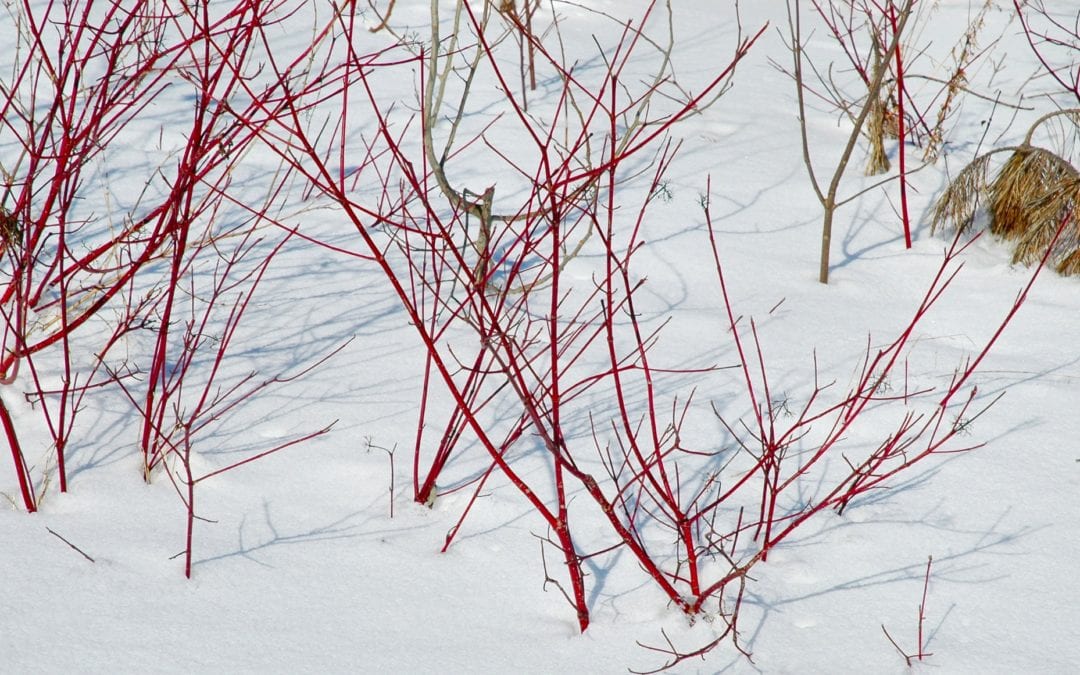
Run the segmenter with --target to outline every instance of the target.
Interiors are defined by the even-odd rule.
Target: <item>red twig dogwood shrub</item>
[[[915,347],[912,336],[960,272],[962,252],[972,243],[958,235],[947,248],[941,264],[911,316],[892,340],[875,349],[870,341],[850,387],[837,393],[835,383],[819,381],[816,359],[812,365],[813,384],[800,403],[771,391],[769,363],[754,321],[743,327],[728,293],[721,262],[720,249],[707,202],[705,208],[722,300],[742,376],[744,401],[749,414],[736,421],[721,420],[729,441],[733,441],[739,451],[721,463],[706,461],[704,471],[698,458],[710,455],[678,446],[679,430],[685,411],[668,428],[668,475],[700,476],[692,482],[678,482],[675,494],[690,496],[663,521],[674,532],[682,521],[691,523],[686,549],[697,546],[698,556],[674,554],[677,571],[668,576],[691,593],[671,598],[689,614],[704,612],[723,619],[719,637],[705,645],[681,651],[668,639],[665,647],[646,647],[665,656],[663,670],[689,658],[700,656],[730,637],[738,647],[737,620],[748,576],[755,565],[767,562],[769,551],[796,533],[800,526],[828,511],[842,512],[865,494],[888,487],[899,476],[932,457],[975,449],[982,444],[965,441],[970,426],[1004,394],[985,400],[971,379],[1015,316],[1046,263],[1046,255],[975,355],[960,363],[945,387],[913,388],[908,380],[907,356]],[[670,500],[668,489],[655,489],[663,459],[650,464],[627,452],[622,470],[632,478],[619,484],[621,492],[637,495],[632,507],[652,522]],[[710,580],[703,573],[705,561],[725,561]],[[634,513],[625,503],[622,508],[628,522]],[[710,612],[705,603],[719,599],[718,607]],[[1067,217],[1059,224],[1058,237],[1069,224]]]
[[[152,218],[114,222],[81,206],[85,188],[114,137],[162,92],[166,72],[179,60],[182,46],[162,43],[161,25],[152,2],[132,5],[50,2],[35,7],[23,2],[7,8],[18,36],[12,71],[0,80],[0,131],[3,229],[0,304],[4,325],[0,369],[6,384],[11,382],[22,364],[53,441],[60,490],[66,490],[65,452],[85,390],[100,373],[98,363],[74,360],[71,343],[74,333],[97,315],[102,308],[129,289],[136,271],[159,255],[168,235],[162,227],[148,226]],[[13,419],[1,401],[2,417],[25,508],[35,511],[36,497]],[[140,299],[134,298],[92,352],[100,356],[139,320]],[[40,379],[38,358],[61,364],[62,386],[55,392]]]
[[[1074,100],[1063,102],[1064,107],[1072,107],[1080,103],[1080,38],[1080,26],[1074,17],[1069,17],[1067,12],[1060,12],[1047,8],[1044,0],[1012,1],[1022,29],[1030,47],[1041,67],[1040,78],[1048,78],[1053,81],[1056,90],[1051,95],[1062,93]]]
[[[335,109],[355,111],[362,97],[376,123],[375,132],[359,143],[349,143],[344,129],[324,140],[313,135],[299,110],[308,100],[296,95],[289,100],[298,110],[266,127],[275,149],[309,179],[316,190],[340,206],[402,304],[427,351],[414,463],[414,498],[425,503],[469,483],[437,485],[465,437],[487,453],[490,468],[478,476],[481,485],[495,470],[516,487],[548,526],[567,566],[570,598],[582,629],[589,624],[581,550],[573,535],[569,491],[583,488],[606,509],[626,546],[639,546],[598,483],[578,466],[581,449],[572,447],[567,425],[580,427],[587,393],[624,370],[637,368],[644,349],[624,353],[615,342],[617,316],[634,313],[632,294],[636,285],[628,266],[641,241],[644,207],[636,224],[623,228],[615,202],[633,159],[657,155],[654,188],[675,150],[664,140],[668,129],[721,93],[734,68],[760,34],[736,39],[732,59],[689,99],[676,89],[668,92],[670,47],[658,49],[640,28],[654,12],[651,4],[640,19],[619,26],[616,40],[598,55],[605,63],[597,72],[577,72],[510,14],[494,14],[489,3],[461,2],[450,42],[443,45],[439,15],[433,11],[432,40],[403,61],[421,71],[419,123],[379,97],[379,71],[404,66],[391,55],[360,56],[341,50],[352,85]],[[515,94],[499,47],[510,29],[527,38],[538,61],[559,83],[539,118],[535,101],[528,112]],[[463,141],[460,122],[478,93],[470,88],[481,79],[495,83],[494,95],[506,109],[505,126],[522,143],[517,149],[499,145],[484,131]],[[440,383],[454,404],[432,457],[425,454],[424,437],[431,388]],[[458,185],[459,169],[474,161],[489,162],[514,183],[507,198],[492,185],[475,189]],[[537,483],[517,471],[516,457],[534,442],[547,454],[552,483]],[[602,262],[585,288],[564,280],[566,270],[589,245]],[[341,158],[381,186],[376,203],[366,204],[341,171]],[[645,84],[625,74],[643,51],[659,57],[663,69]],[[644,549],[636,554],[673,596],[677,593]],[[341,34],[353,36],[353,27],[342,17]],[[287,65],[276,72],[286,82],[292,75]],[[491,417],[494,406],[501,407],[502,422]],[[472,150],[488,155],[486,160],[470,159]],[[449,97],[457,98],[457,107],[445,112]],[[609,363],[597,371],[596,357]]]
[[[268,171],[245,163],[257,128],[237,119],[272,105],[284,86],[301,87],[300,80],[265,88],[262,99],[236,103],[235,94],[258,77],[266,29],[279,30],[295,12],[294,4],[253,0],[215,8],[179,3],[108,3],[102,7],[52,3],[19,5],[12,10],[21,39],[13,77],[3,87],[3,256],[4,347],[1,364],[4,385],[15,385],[19,366],[51,434],[61,492],[66,490],[65,453],[77,413],[91,394],[115,386],[131,401],[140,421],[139,444],[146,481],[162,466],[186,505],[185,572],[190,575],[195,486],[201,481],[328,431],[328,426],[220,466],[193,471],[191,460],[196,441],[258,393],[306,374],[314,365],[276,376],[226,374],[225,358],[256,289],[273,260],[297,230],[281,221],[291,185],[290,167],[286,163]],[[128,128],[144,129],[151,105],[167,91],[192,102],[186,128],[179,136],[158,126],[158,149],[166,160],[147,169],[143,185],[111,186],[103,166],[121,156]],[[36,510],[37,497],[13,416],[0,404],[0,412],[25,508]],[[97,213],[83,206],[91,189],[105,190],[108,213]],[[288,58],[308,59],[325,44],[317,28],[306,51]]]
[[[755,322],[741,323],[727,287],[708,197],[703,198],[699,236],[717,280],[715,310],[726,315],[728,333],[714,337],[738,368],[735,404],[713,409],[694,401],[712,398],[712,368],[668,367],[655,352],[665,322],[642,309],[648,283],[639,261],[647,247],[655,205],[680,149],[671,132],[679,122],[715,103],[765,27],[746,34],[736,25],[728,57],[694,88],[680,86],[671,63],[673,42],[652,38],[649,25],[672,6],[653,3],[578,55],[588,66],[566,56],[557,17],[548,33],[537,34],[538,15],[487,2],[457,1],[453,19],[444,20],[433,6],[430,41],[372,45],[353,3],[335,6],[296,53],[283,54],[273,43],[299,4],[252,0],[222,7],[156,4],[99,15],[50,4],[64,47],[53,45],[40,17],[25,8],[28,56],[5,94],[5,128],[16,140],[0,224],[6,277],[0,303],[6,320],[0,378],[9,385],[25,362],[51,431],[62,482],[64,449],[82,397],[104,382],[125,393],[137,415],[144,477],[165,474],[186,505],[185,571],[190,575],[198,484],[325,432],[328,426],[218,466],[193,461],[206,434],[259,392],[308,373],[309,367],[273,377],[225,374],[227,357],[269,265],[294,241],[336,248],[281,215],[297,196],[349,228],[365,251],[355,259],[378,269],[424,348],[413,458],[413,499],[432,506],[449,492],[472,490],[443,547],[451,546],[489,480],[510,484],[548,530],[542,540],[560,552],[566,572],[547,577],[565,591],[582,631],[591,621],[585,562],[618,549],[670,603],[689,616],[720,618],[717,640],[696,650],[661,649],[672,663],[738,637],[738,617],[750,571],[809,521],[830,510],[841,511],[932,456],[969,449],[956,439],[991,402],[979,399],[971,377],[1027,295],[1023,291],[982,349],[940,390],[909,388],[904,366],[916,328],[950,285],[966,244],[955,239],[912,315],[883,347],[868,346],[847,389],[820,382],[811,363],[812,385],[795,400],[775,397],[771,367]],[[184,88],[193,104],[182,141],[113,224],[79,211],[79,175],[166,85]],[[0,404],[0,414],[27,510],[37,505],[13,416]],[[276,153],[279,163],[253,193],[244,157],[256,145]],[[417,106],[385,100],[380,84],[415,72]],[[547,95],[527,100],[511,83],[525,53]],[[697,446],[683,433],[689,421],[705,419],[716,436]],[[64,372],[62,389],[48,389],[40,365],[53,356],[52,372]],[[85,333],[93,345],[88,366],[77,360],[72,341]],[[51,102],[48,124],[32,100],[54,84]],[[119,343],[137,348],[117,363],[106,358]],[[100,58],[114,78],[83,75]],[[669,389],[671,381],[702,383],[697,392]]]
[[[646,40],[641,21],[627,22],[603,49],[599,72],[578,72],[511,16],[493,14],[488,4],[461,3],[445,43],[443,20],[433,11],[431,39],[408,55],[340,53],[351,80],[328,119],[342,129],[320,139],[301,113],[308,99],[293,96],[296,113],[277,116],[264,132],[277,151],[311,182],[313,191],[338,206],[397,296],[426,351],[413,464],[415,500],[432,505],[446,492],[471,487],[463,514],[446,539],[449,546],[485,482],[497,475],[517,489],[550,530],[550,541],[562,554],[569,583],[565,592],[584,631],[590,621],[583,564],[588,557],[623,548],[671,603],[691,615],[710,613],[725,618],[721,639],[734,635],[747,572],[806,522],[826,510],[843,510],[859,497],[935,454],[955,450],[956,437],[988,404],[977,399],[969,379],[993,341],[941,391],[887,392],[884,384],[901,378],[912,332],[953,279],[964,244],[955,241],[910,320],[886,347],[867,351],[853,386],[835,397],[827,384],[817,383],[793,418],[783,417],[770,391],[767,360],[752,323],[749,335],[738,324],[723,278],[718,241],[711,237],[720,287],[718,310],[726,311],[750,418],[722,423],[729,439],[709,449],[688,448],[680,429],[695,409],[690,396],[674,398],[657,387],[665,375],[695,375],[694,371],[658,368],[651,354],[662,326],[644,320],[637,306],[646,281],[635,272],[635,256],[645,247],[651,204],[679,147],[666,139],[673,125],[721,92],[731,71],[761,33],[736,41],[734,56],[694,98],[681,98],[664,91],[666,73],[643,84],[624,74],[658,43]],[[527,113],[507,75],[513,59],[501,56],[500,45],[510,29],[530,40],[539,71],[556,74],[557,88],[542,109],[534,100]],[[420,112],[412,115],[380,97],[380,77],[407,64],[419,71]],[[462,122],[477,99],[509,111],[467,136]],[[475,448],[487,452],[486,469],[455,480],[448,471],[456,457]],[[867,424],[878,429],[880,408],[900,413],[877,445],[848,440]],[[601,515],[609,534],[582,539],[574,523],[585,508]],[[437,388],[452,402],[438,438],[426,439]],[[521,469],[540,450],[549,470],[541,480]],[[373,119],[374,130],[350,143],[346,126]],[[460,185],[463,174],[480,181],[489,172],[500,175],[499,184]],[[794,498],[810,482],[821,486],[810,502]],[[362,100],[370,117],[345,122],[346,110],[358,116]],[[379,186],[369,202],[360,175]],[[647,178],[634,194],[629,186],[635,176]],[[734,456],[724,459],[720,447],[734,443]],[[288,66],[276,70],[282,82],[292,77]],[[648,174],[631,162],[645,157]],[[343,18],[340,31],[348,37],[352,28]]]

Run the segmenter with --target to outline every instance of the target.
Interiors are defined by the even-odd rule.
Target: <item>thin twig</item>
[[[89,561],[95,563],[95,559],[90,556],[77,546],[55,531],[48,527],[46,527],[48,532],[58,538]]]

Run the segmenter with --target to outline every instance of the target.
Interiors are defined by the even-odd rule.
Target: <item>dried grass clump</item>
[[[884,104],[879,100],[871,103],[873,107],[867,122],[867,132],[870,142],[870,151],[867,166],[865,171],[866,175],[871,176],[887,173],[891,169],[891,164],[884,147],[885,131],[885,123]]]
[[[989,152],[976,158],[962,169],[955,179],[951,182],[936,203],[932,216],[931,232],[950,224],[961,231],[968,229],[973,221],[977,206],[986,196],[988,189],[988,167],[994,152]]]
[[[1030,144],[1032,133],[1037,126],[1051,117],[1061,114],[1075,115],[1075,111],[1060,111],[1043,117],[1033,125],[1022,145],[994,150],[978,157],[965,167],[949,185],[935,206],[932,218],[932,231],[948,223],[962,231],[971,226],[979,206],[985,204],[991,232],[1003,239],[1014,242],[1013,263],[1029,264],[1042,260],[1049,246],[1054,246],[1048,261],[1063,275],[1080,274],[1080,172],[1067,161],[1053,152]],[[989,180],[991,157],[1000,152],[1012,152],[993,180]],[[1055,242],[1059,228],[1066,217],[1070,221]]]
[[[0,254],[9,247],[18,245],[22,235],[22,227],[16,215],[8,211],[4,208],[0,206]]]
[[[1068,162],[1049,151],[1035,147],[1022,147],[1011,155],[990,187],[991,232],[1009,240],[1026,238],[1032,230],[1045,227],[1045,218],[1060,219],[1060,198],[1068,193],[1064,188],[1080,175]],[[1057,223],[1050,223],[1051,229],[1056,229]]]
[[[1076,274],[1080,260],[1080,176],[1074,168],[1068,166],[1073,175],[1058,179],[1053,190],[1047,193],[1043,198],[1032,203],[1028,216],[1030,224],[1026,232],[1018,238],[1014,248],[1014,262],[1029,264],[1040,260],[1048,247],[1052,244],[1056,247],[1052,255],[1052,261],[1059,272],[1067,275]],[[1061,223],[1067,217],[1070,221],[1055,243],[1054,238]]]
[[[885,121],[886,103],[879,92],[870,90],[868,103],[870,110],[867,122],[867,133],[870,143],[870,151],[865,173],[869,176],[884,174],[890,170],[891,164],[884,148],[884,142],[886,135],[886,125]],[[885,61],[881,45],[875,32],[873,36],[874,76],[875,80],[883,81],[885,67]]]

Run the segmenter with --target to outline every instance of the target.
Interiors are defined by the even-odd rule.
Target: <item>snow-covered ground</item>
[[[68,450],[68,493],[49,484],[36,514],[23,511],[6,449],[0,462],[0,491],[12,498],[0,512],[0,672],[128,672],[613,673],[658,668],[666,658],[639,645],[697,649],[717,635],[718,624],[687,621],[619,550],[586,564],[591,626],[583,635],[563,594],[546,580],[539,544],[546,526],[517,491],[496,473],[448,552],[439,552],[471,492],[452,493],[428,508],[412,502],[412,451],[424,356],[422,346],[376,268],[363,261],[294,239],[278,255],[246,316],[228,368],[267,375],[309,364],[350,341],[323,366],[252,398],[205,441],[203,463],[218,467],[339,419],[331,432],[200,483],[192,579],[183,577],[185,507],[168,480],[142,481],[137,418],[119,390],[89,397],[78,438]],[[915,651],[928,557],[932,557],[923,625],[926,658],[910,670],[949,673],[1067,673],[1080,668],[1080,452],[1073,433],[1080,431],[1080,355],[1074,343],[1080,315],[1080,281],[1045,272],[974,378],[980,402],[1005,394],[960,440],[980,449],[931,458],[841,514],[825,511],[754,566],[740,613],[738,643],[753,654],[751,662],[729,643],[675,666],[674,672],[879,673],[909,670],[882,627],[909,653]],[[947,122],[944,157],[909,177],[914,247],[904,247],[895,182],[869,190],[837,211],[830,284],[816,282],[822,212],[803,167],[794,85],[775,65],[790,65],[784,2],[741,2],[744,31],[770,26],[737,69],[733,87],[715,105],[675,127],[684,144],[667,174],[666,195],[651,206],[635,271],[649,282],[639,310],[651,321],[672,318],[653,353],[657,362],[682,367],[734,363],[700,201],[710,175],[714,224],[734,311],[755,318],[775,389],[797,398],[811,386],[816,352],[821,379],[849,383],[867,348],[897,337],[939,267],[952,233],[930,233],[929,209],[952,176],[981,150],[1020,142],[1031,120],[1065,102],[1048,78],[1030,79],[1038,66],[1008,2],[993,0],[978,37],[989,50],[968,78],[972,91],[1026,107],[1019,112],[967,94]],[[935,309],[918,324],[910,349],[908,373],[916,385],[940,387],[997,329],[1032,270],[1011,264],[1008,246],[986,235],[963,253],[963,269]],[[674,1],[675,71],[688,91],[701,86],[729,59],[735,34],[733,4],[716,0]],[[947,56],[983,2],[921,0],[913,41],[928,51],[909,71],[943,77]],[[613,44],[611,20],[584,6],[624,19],[640,15],[642,2],[544,3],[533,20],[546,27],[558,11],[568,50],[582,54]],[[167,91],[150,116],[115,139],[117,164],[97,176],[120,196],[154,158],[150,139],[175,133],[168,106],[192,103]],[[38,414],[22,394],[26,373],[0,391],[14,415],[39,488],[50,448]],[[851,126],[813,97],[807,115],[812,154],[821,174],[829,177]],[[722,442],[708,403],[726,404],[728,393],[711,387],[739,379],[726,373],[720,379],[665,381],[694,394],[703,412],[686,431],[703,445]],[[342,219],[315,208],[301,216],[307,234],[359,250]],[[805,9],[809,54],[820,67],[843,56]],[[414,106],[417,80],[405,65],[377,97]],[[427,3],[398,3],[392,25],[426,32]],[[867,144],[859,143],[840,193],[848,196],[875,182],[861,175]],[[286,53],[311,35],[297,31],[278,36]],[[1046,1],[1071,26],[1072,0]],[[459,476],[487,468],[480,455],[458,466]],[[0,59],[12,53],[15,33],[0,34]],[[265,148],[250,152],[253,165],[274,160]],[[299,2],[298,22],[324,4]],[[391,39],[384,32],[365,37],[373,48]],[[661,37],[667,29],[660,11],[650,24]],[[494,126],[492,142],[515,142]],[[98,213],[112,207],[102,186]],[[886,144],[896,171],[896,142]],[[549,574],[560,567],[548,549]]]

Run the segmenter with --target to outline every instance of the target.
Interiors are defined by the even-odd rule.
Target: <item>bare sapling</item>
[[[887,21],[889,32],[884,31],[881,23],[870,21],[872,61],[865,63],[862,71],[867,93],[861,104],[849,112],[852,128],[828,183],[818,179],[810,149],[808,133],[806,95],[809,85],[805,72],[804,40],[802,31],[801,0],[788,4],[790,50],[793,56],[793,74],[798,104],[803,158],[813,190],[824,210],[823,214],[819,282],[828,284],[832,233],[836,209],[862,194],[841,198],[839,194],[842,180],[865,126],[870,122],[879,144],[884,128],[884,110],[882,101],[887,83],[886,75],[892,71],[886,64],[895,60],[898,73],[902,72],[900,50],[905,29],[912,15],[915,0],[904,0],[897,8],[891,0],[883,7],[875,7],[883,22]],[[910,228],[908,219],[904,217],[905,240],[910,248]],[[870,169],[876,174],[882,168],[880,158],[877,164]],[[868,6],[863,9],[868,15],[872,12]],[[815,3],[819,12],[825,11]]]
[[[849,0],[811,0],[816,23],[844,55],[839,61],[819,65],[807,51],[800,1],[788,4],[789,21],[788,40],[793,59],[791,68],[774,64],[795,81],[804,159],[812,189],[824,209],[820,282],[827,283],[829,271],[829,251],[836,210],[876,188],[897,181],[898,211],[906,249],[912,246],[912,221],[908,200],[909,176],[939,157],[964,95],[980,97],[1011,108],[1020,107],[971,90],[971,81],[997,39],[984,46],[979,43],[990,7],[989,1],[971,12],[965,28],[945,60],[926,56],[930,46],[919,41],[922,30],[942,8],[935,3]],[[850,133],[830,176],[820,176],[810,148],[807,116],[813,102],[824,105],[850,124]],[[897,172],[849,195],[841,195],[843,180],[861,138],[867,142],[866,175],[888,174],[892,168],[886,141],[895,138]],[[910,167],[908,146],[923,147],[923,165]]]

